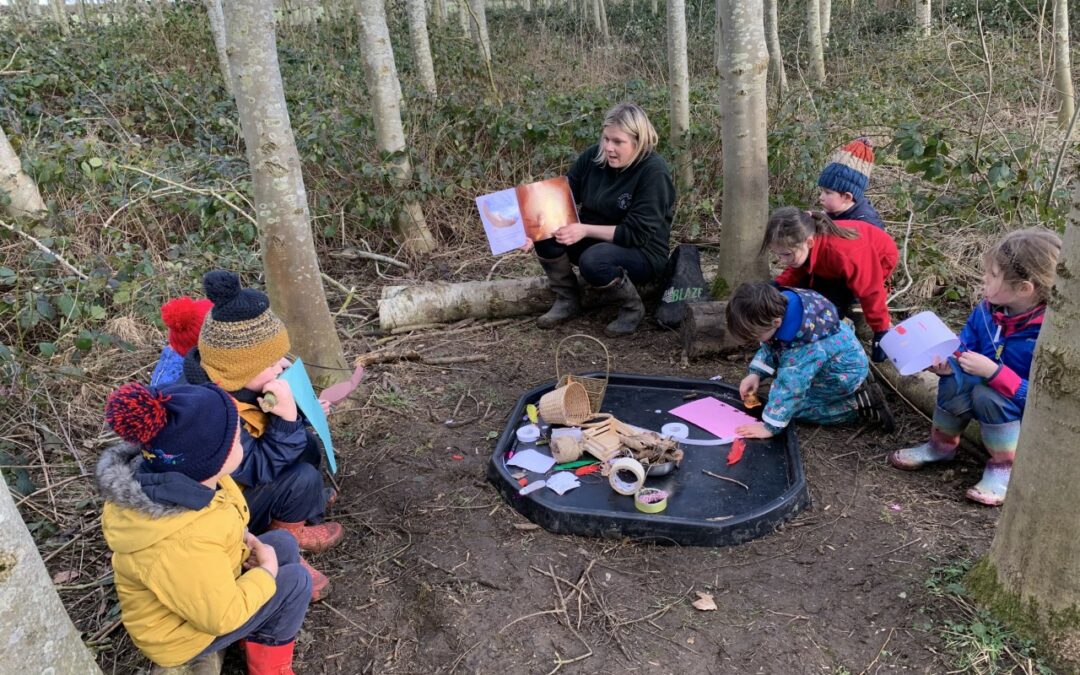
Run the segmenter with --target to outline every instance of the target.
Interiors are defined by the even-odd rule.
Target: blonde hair
[[[984,254],[984,265],[996,264],[1002,273],[1003,280],[1013,286],[1027,280],[1032,284],[1040,300],[1044,302],[1048,299],[1055,281],[1057,260],[1062,246],[1062,241],[1056,233],[1044,228],[1031,228],[1010,232]]]
[[[658,135],[643,109],[634,103],[624,102],[615,106],[606,114],[602,126],[602,130],[613,126],[630,136],[636,142],[636,153],[625,166],[629,166],[646,156],[655,149],[658,141]],[[601,136],[600,146],[597,154],[593,160],[598,166],[607,166],[607,160]]]

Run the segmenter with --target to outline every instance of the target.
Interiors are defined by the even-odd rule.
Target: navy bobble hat
[[[108,396],[105,413],[107,423],[122,439],[141,447],[146,469],[156,473],[178,472],[196,481],[203,481],[217,475],[223,467],[233,445],[238,427],[238,413],[235,403],[229,394],[216,385],[173,384],[157,388],[129,382]]]
[[[834,153],[819,178],[817,185],[840,193],[849,192],[857,202],[863,196],[868,184],[874,161],[874,154],[870,140],[864,136],[850,142]]]

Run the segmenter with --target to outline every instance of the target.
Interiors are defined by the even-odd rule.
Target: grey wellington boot
[[[629,335],[635,332],[644,316],[645,312],[644,305],[636,288],[633,283],[624,272],[623,277],[608,286],[608,297],[612,303],[620,305],[617,318],[605,327],[605,334],[610,337],[616,337]]]
[[[567,254],[552,260],[538,258],[541,265],[549,279],[549,287],[557,298],[548,312],[537,319],[537,325],[541,328],[548,329],[567,321],[580,313],[580,305],[577,279]]]

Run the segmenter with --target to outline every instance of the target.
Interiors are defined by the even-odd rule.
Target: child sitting
[[[217,652],[232,643],[243,639],[249,673],[291,673],[294,639],[304,619],[310,599],[312,578],[300,564],[297,542],[283,533],[270,532],[257,539],[245,530],[249,518],[243,496],[229,473],[239,466],[243,457],[236,406],[226,392],[215,386],[169,385],[158,389],[131,382],[109,395],[105,420],[125,442],[104,451],[95,475],[106,502],[102,514],[103,535],[113,554],[114,583],[119,600],[122,620],[136,646],[158,666],[173,667]]]
[[[322,450],[314,435],[305,430],[306,419],[298,410],[288,382],[276,378],[290,365],[285,356],[291,346],[285,324],[271,311],[268,297],[259,290],[242,289],[238,275],[221,269],[204,275],[204,292],[214,304],[201,329],[198,345],[185,359],[184,378],[191,383],[212,381],[233,395],[242,421],[243,461],[231,476],[241,485],[251,513],[251,530],[257,534],[269,529],[285,529],[295,537],[304,552],[323,552],[338,543],[344,534],[339,523],[324,522],[324,512],[337,495],[334,490],[324,489],[320,470]],[[319,601],[328,593],[329,579],[302,559],[312,575],[314,599]],[[277,399],[265,413],[259,399]]]
[[[211,301],[206,299],[195,300],[185,296],[168,301],[161,308],[161,317],[168,331],[167,344],[163,349],[150,380],[151,386],[159,387],[179,381],[182,377],[184,356],[197,344],[199,333],[205,317],[212,305]]]
[[[861,137],[846,145],[831,156],[828,164],[819,176],[818,185],[821,189],[818,202],[832,220],[857,220],[866,222],[882,230],[886,229],[884,223],[876,210],[865,196],[870,174],[873,167],[874,155],[869,139]]]
[[[866,322],[874,333],[871,358],[875,362],[884,361],[885,355],[878,344],[891,326],[885,284],[898,262],[898,250],[892,238],[885,232],[860,221],[833,221],[823,213],[803,211],[793,207],[782,207],[771,213],[760,251],[771,251],[786,268],[775,280],[778,286],[810,288],[822,294],[832,302],[843,318],[856,300],[860,302]]]
[[[741,426],[735,433],[748,438],[768,438],[782,432],[792,420],[822,424],[837,424],[862,419],[882,427],[888,433],[894,429],[893,417],[875,384],[866,384],[868,369],[867,359],[850,326],[841,321],[833,304],[817,292],[801,289],[779,289],[767,282],[742,283],[729,299],[726,309],[727,329],[740,341],[762,343],[750,365],[750,374],[740,382],[740,395],[744,400],[751,394],[756,394],[762,378],[775,377],[759,423]]]
[[[1020,431],[1029,385],[1028,380],[1034,349],[1055,277],[1055,269],[1061,246],[1061,238],[1047,229],[1035,228],[1011,232],[985,254],[983,279],[985,299],[976,306],[961,333],[962,353],[944,362],[936,360],[929,370],[939,376],[937,399],[929,441],[919,446],[895,451],[889,457],[890,464],[901,469],[918,469],[929,463],[954,459],[963,427],[973,418],[979,421],[983,443],[990,455],[980,481],[966,492],[967,498],[986,505],[1000,506],[1005,498]]]

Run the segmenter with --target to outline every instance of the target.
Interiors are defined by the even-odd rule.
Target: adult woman
[[[605,333],[613,337],[634,333],[644,315],[644,307],[635,285],[651,281],[663,272],[667,259],[675,191],[670,172],[664,160],[654,152],[658,135],[641,107],[631,103],[623,103],[614,107],[604,118],[600,142],[582,153],[566,175],[578,209],[580,222],[563,225],[551,238],[535,242],[536,253],[557,298],[552,308],[537,320],[540,327],[550,328],[577,315],[580,310],[577,282],[571,265],[577,264],[584,280],[592,286],[606,290],[609,302],[619,305],[618,317],[606,327]]]

